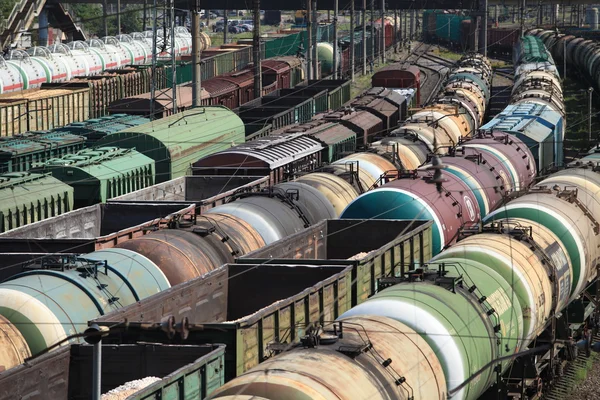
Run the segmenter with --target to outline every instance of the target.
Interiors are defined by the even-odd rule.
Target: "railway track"
[[[561,367],[561,374],[557,381],[552,386],[549,391],[542,396],[542,399],[547,400],[562,400],[568,398],[574,389],[577,382],[577,377],[580,371],[588,369],[588,363],[589,357],[587,356],[585,351],[580,349],[577,354],[577,357],[572,361]],[[592,342],[600,341],[600,334],[595,334],[593,338]]]

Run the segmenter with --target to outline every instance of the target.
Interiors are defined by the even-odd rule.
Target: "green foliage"
[[[17,0],[0,0],[0,15],[1,19],[7,18],[10,14],[14,6],[17,2]]]
[[[105,36],[103,18],[102,6],[97,4],[70,4],[70,9],[76,20],[81,22],[83,29],[88,35],[93,36],[101,37]],[[141,31],[143,27],[142,20],[142,7],[139,5],[128,5],[122,7],[121,18],[121,33],[128,33]],[[116,9],[113,11],[109,12],[110,16],[107,18],[108,34],[112,36],[118,34],[117,25]]]

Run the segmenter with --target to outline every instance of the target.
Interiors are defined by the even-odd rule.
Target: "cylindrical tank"
[[[98,55],[101,60],[102,64],[102,71],[109,69],[113,69],[121,67],[122,58],[119,51],[113,46],[109,46],[105,45],[103,41],[99,39],[91,39],[86,43],[88,43],[90,51]]]
[[[345,157],[332,163],[331,166],[343,166],[349,163],[358,163],[359,172],[359,178],[363,184],[363,189],[366,190],[370,189],[380,178],[385,172],[395,170],[397,169],[390,161],[376,154],[370,153],[358,153]]]
[[[371,144],[371,148],[375,150],[379,154],[389,154],[393,156],[394,153],[405,170],[412,170],[416,169],[424,163],[430,153],[430,145],[427,144],[416,135],[412,134],[406,134],[396,137],[389,137],[385,138],[380,141]],[[397,131],[395,131],[397,135],[401,134]]]
[[[527,145],[518,138],[513,135],[509,135],[503,132],[494,131],[486,133],[486,137],[477,137],[464,143],[459,150],[466,154],[477,154],[481,157],[485,166],[494,170],[494,173],[500,175],[504,188],[501,188],[502,191],[522,190],[529,187],[532,183],[537,173],[534,157]],[[469,149],[475,152],[469,153]]]
[[[89,71],[89,66],[86,57],[82,57],[73,55],[70,50],[66,45],[62,44],[53,44],[55,45],[48,46],[48,50],[52,53],[54,58],[59,62],[61,62],[67,67],[69,79],[80,76],[84,76],[88,75]]]
[[[50,82],[55,83],[67,81],[69,72],[64,62],[59,62],[50,52],[47,48],[38,46],[27,49],[27,52],[34,63],[38,63],[46,72],[50,77]]]
[[[18,68],[10,63],[7,63],[5,59],[0,56],[0,93],[8,93],[22,90],[24,85],[23,78]]]
[[[123,67],[127,65],[131,65],[135,63],[134,61],[136,56],[130,49],[122,45],[122,44],[116,37],[108,36],[101,39],[105,46],[108,51],[117,53],[120,59],[120,63],[119,67]]]
[[[218,206],[208,211],[207,214],[220,213],[231,215],[244,221],[254,228],[260,235],[266,244],[269,244],[300,231],[307,226],[306,222],[302,219],[299,213],[291,207],[289,201],[285,201],[275,196],[268,196],[258,195],[236,200],[236,201]]]
[[[341,218],[346,219],[408,219],[433,220],[432,233],[432,248],[433,254],[439,253],[443,247],[456,240],[457,234],[462,227],[476,224],[480,218],[480,212],[477,200],[466,183],[454,174],[444,174],[443,178],[447,180],[442,184],[441,193],[437,191],[436,184],[430,181],[432,174],[428,171],[419,171],[414,174],[414,179],[402,179],[396,180],[360,196],[343,211]]]
[[[490,337],[495,338],[492,325],[474,298],[465,290],[452,291],[437,285],[418,283],[408,283],[394,286],[378,293],[342,315],[341,319],[366,315],[392,318],[402,323],[420,334],[436,355],[442,367],[448,390],[452,390],[499,355],[499,347],[493,345]],[[495,371],[488,368],[475,379],[451,397],[458,399],[477,398],[496,380]],[[496,276],[492,280],[486,270],[474,270],[472,279],[484,277],[484,291],[492,293],[502,285],[502,278]],[[512,329],[512,320],[515,314],[511,312],[509,302],[509,309],[503,312],[503,321],[509,321],[508,329]],[[506,338],[510,351],[514,353],[517,343],[518,334],[510,341]]]
[[[567,250],[573,270],[573,276],[571,280],[571,301],[579,295],[587,283],[595,274],[595,269],[600,255],[596,240],[590,242],[590,238],[595,238],[594,227],[590,220],[578,206],[568,201],[546,193],[535,193],[519,197],[487,216],[484,222],[500,221],[510,218],[518,218],[540,224],[550,229],[555,236],[559,238]]]
[[[128,58],[131,60],[129,64],[139,65],[145,63],[147,59],[147,50],[145,45],[141,42],[133,39],[131,35],[121,34],[116,37],[121,47],[125,49],[128,54]]]
[[[102,63],[102,59],[98,53],[91,51],[89,46],[86,42],[82,41],[75,41],[65,44],[70,49],[72,54],[76,57],[81,57],[85,59],[87,63],[88,67],[88,75],[96,75],[102,72],[103,68]]]
[[[543,261],[540,257],[536,257],[528,245],[507,235],[480,234],[462,240],[438,256],[435,260],[442,262],[449,258],[454,259],[459,258],[479,262],[501,275],[512,288],[522,307],[524,321],[523,330],[524,337],[530,340],[540,334],[552,310],[552,302],[545,299],[551,299],[554,289]]]
[[[0,372],[17,366],[23,363],[26,359],[32,355],[25,340],[17,328],[6,318],[0,315],[0,349],[3,349],[0,353]]]
[[[320,61],[322,74],[327,75],[333,73],[333,56],[334,58],[333,48],[332,44],[325,42],[319,42],[317,44],[318,60]],[[339,61],[339,54],[336,56],[338,60],[338,66],[341,65]]]
[[[343,319],[344,336],[331,345],[323,344],[314,349],[300,349],[283,353],[276,357],[268,359],[210,394],[209,399],[225,400],[233,396],[257,396],[274,400],[302,399],[307,400],[340,399],[373,399],[389,400],[424,399],[438,400],[447,399],[446,383],[438,357],[430,345],[411,328],[393,319],[375,316],[352,316]],[[365,344],[365,334],[370,346],[369,350],[350,357],[337,350]],[[382,360],[391,360],[391,367],[382,366]],[[405,379],[402,383],[397,382],[398,374]]]
[[[277,184],[274,188],[274,191],[280,191],[281,195],[289,197],[300,209],[311,225],[312,225],[324,219],[337,219],[337,214],[332,205],[324,194],[310,185],[301,182],[294,181]]]
[[[7,75],[2,77],[3,83],[3,92],[9,92],[28,89],[39,88],[43,83],[50,82],[49,73],[41,64],[32,60],[26,52],[18,50],[13,50],[5,62],[5,67],[2,72],[6,71]]]
[[[167,277],[171,285],[182,283],[203,275],[227,263],[233,262],[234,256],[239,256],[260,248],[265,244],[261,236],[248,224],[238,218],[215,212],[205,214],[199,217],[195,225],[180,229],[166,229],[155,232],[121,243],[117,247],[133,251],[146,257],[156,264]],[[213,228],[215,232],[209,233]]]
[[[88,321],[157,293],[170,287],[166,277],[155,264],[145,257],[127,250],[114,248],[95,252],[74,259],[69,259],[65,269],[61,268],[66,264],[59,261],[56,269],[31,270],[17,275],[0,285],[0,314],[4,316],[17,327],[25,339],[32,353],[37,353],[75,333],[82,332],[86,329]]]
[[[469,134],[471,128],[465,118],[458,114],[455,107],[443,105],[434,105],[417,112],[410,118],[410,122],[422,122],[428,126],[432,126],[436,131],[438,141],[448,142],[454,145],[458,144],[461,138]],[[434,125],[432,121],[436,121]]]
[[[341,213],[359,194],[355,188],[349,183],[343,179],[335,175],[326,173],[312,173],[303,176],[297,179],[296,182],[300,182],[304,184],[309,185],[320,191],[328,200],[332,206],[335,214],[334,218],[338,218]]]

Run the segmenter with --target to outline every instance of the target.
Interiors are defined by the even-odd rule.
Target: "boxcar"
[[[84,148],[86,141],[84,137],[72,134],[68,132],[30,132],[26,134],[3,138],[0,142],[0,173],[9,172],[28,171],[33,163],[43,162],[51,158],[59,157],[63,155],[73,153]]]
[[[77,208],[92,205],[129,192],[153,185],[154,181],[154,160],[132,149],[122,149],[114,147],[100,147],[93,149],[86,149],[74,154],[67,155],[62,158],[55,158],[34,166],[31,171],[51,173],[55,178],[73,187],[74,191],[74,204]]]
[[[312,170],[321,163],[321,153],[324,147],[321,142],[299,133],[293,134],[277,135],[264,137],[200,159],[194,163],[192,168],[194,175],[223,175],[270,176],[273,183],[286,180],[298,172]]]
[[[97,146],[117,146],[125,148],[133,148],[154,160],[156,164],[156,183],[163,182],[189,174],[191,164],[202,158],[214,153],[225,150],[237,144],[244,143],[245,139],[244,125],[241,119],[234,113],[225,107],[219,106],[207,106],[184,111],[180,113],[116,133],[111,134],[98,141]]]
[[[401,64],[392,64],[381,69],[374,74],[372,78],[372,87],[397,88],[414,88],[417,92],[417,103],[421,105],[420,92],[420,88],[421,84],[420,79],[420,71],[418,67],[412,66],[406,68]]]
[[[73,209],[74,203],[74,192],[73,188],[48,174],[44,174],[25,172],[17,172],[0,175],[0,233],[67,212]]]

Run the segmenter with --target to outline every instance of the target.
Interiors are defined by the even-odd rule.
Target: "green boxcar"
[[[51,159],[41,164],[36,165],[32,170],[39,172],[50,172],[56,178],[74,188],[74,204],[76,208],[83,207],[106,201],[111,198],[150,186],[154,184],[155,164],[153,159],[142,154],[133,149],[123,149],[115,147],[100,147],[93,149],[88,149],[61,158]]]
[[[436,13],[436,22],[435,35],[440,39],[444,41],[459,44],[461,43],[461,25],[462,21],[470,19],[470,17],[453,14]]]
[[[245,133],[244,124],[238,116],[227,108],[222,106],[208,106],[188,110],[171,116],[109,135],[97,142],[97,146],[115,146],[134,149],[154,160],[156,168],[156,183],[164,182],[172,179],[191,174],[191,164],[206,156],[245,142]]]
[[[225,346],[214,344],[211,352],[191,363],[177,370],[151,385],[127,397],[127,400],[202,400],[224,384],[225,376],[224,366],[225,350]]]
[[[58,132],[68,132],[77,135],[82,135],[86,140],[86,146],[91,147],[99,140],[105,136],[114,133],[136,126],[150,122],[150,119],[139,115],[119,114],[114,114],[71,124],[57,130]]]
[[[328,110],[336,110],[340,108],[351,99],[351,81],[343,79],[337,80],[332,80],[325,79],[321,80],[309,80],[304,84],[308,87],[316,89],[327,89],[328,93]],[[297,87],[301,88],[302,86]]]
[[[322,142],[328,147],[323,151],[327,153],[321,158],[329,163],[336,161],[348,155],[356,152],[356,133],[350,129],[339,123],[335,122],[330,122],[306,132],[316,139]]]
[[[48,174],[43,174],[24,172],[14,172],[0,175],[0,233],[70,211],[74,205],[73,188]]]

